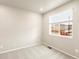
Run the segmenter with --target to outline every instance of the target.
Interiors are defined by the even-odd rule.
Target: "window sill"
[[[55,36],[63,38],[70,38],[71,40],[72,36],[66,36],[57,34],[51,33],[48,35]]]

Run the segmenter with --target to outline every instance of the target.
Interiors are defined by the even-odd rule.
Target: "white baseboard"
[[[68,53],[64,51],[54,47],[49,44],[44,42],[43,44],[46,46],[50,46],[56,50],[61,52],[74,58],[79,59],[79,58]]]
[[[8,50],[7,50],[0,52],[0,54],[6,53],[18,50],[25,48],[31,47],[42,44],[39,42],[40,43],[36,42],[32,42],[34,43],[29,43],[28,45],[16,48]]]

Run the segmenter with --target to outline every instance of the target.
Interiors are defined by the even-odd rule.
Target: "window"
[[[71,9],[64,11],[49,17],[49,34],[52,34],[60,36],[64,36],[68,37],[72,36],[72,9]]]

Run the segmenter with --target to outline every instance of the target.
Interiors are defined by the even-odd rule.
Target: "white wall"
[[[74,21],[73,19],[74,25],[73,24],[74,29],[73,27],[74,32],[73,35],[75,37],[73,37],[75,44],[74,42],[77,54],[76,52],[75,54],[78,58],[79,56],[79,0],[77,0],[76,6],[74,10]]]
[[[79,32],[78,34],[79,29],[76,28],[79,28],[79,22],[78,24],[79,18],[78,19],[79,15],[79,12],[78,14],[79,10],[79,2],[78,0],[78,5],[76,1],[77,0],[75,0],[71,2],[63,5],[45,14],[44,13],[43,22],[43,43],[47,45],[49,45],[53,47],[66,53],[76,57],[79,57],[79,51],[78,53],[79,47],[79,38],[78,40],[79,36]],[[57,13],[61,12],[65,10],[69,9],[72,8],[73,8],[73,38],[60,37],[58,36],[49,35],[49,23],[48,25],[49,20],[49,16],[51,16]],[[76,49],[77,52],[75,52]],[[77,7],[76,8],[76,6],[77,6]]]
[[[0,52],[3,52],[4,51],[13,49],[22,47],[26,47],[30,45],[40,43],[41,39],[40,41],[41,37],[41,21],[42,19],[40,14],[32,12],[27,10],[23,10],[18,8],[8,7],[9,6],[0,5]]]

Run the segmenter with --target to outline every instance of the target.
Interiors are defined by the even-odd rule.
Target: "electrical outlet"
[[[75,49],[75,52],[78,53],[79,51],[78,49]]]

